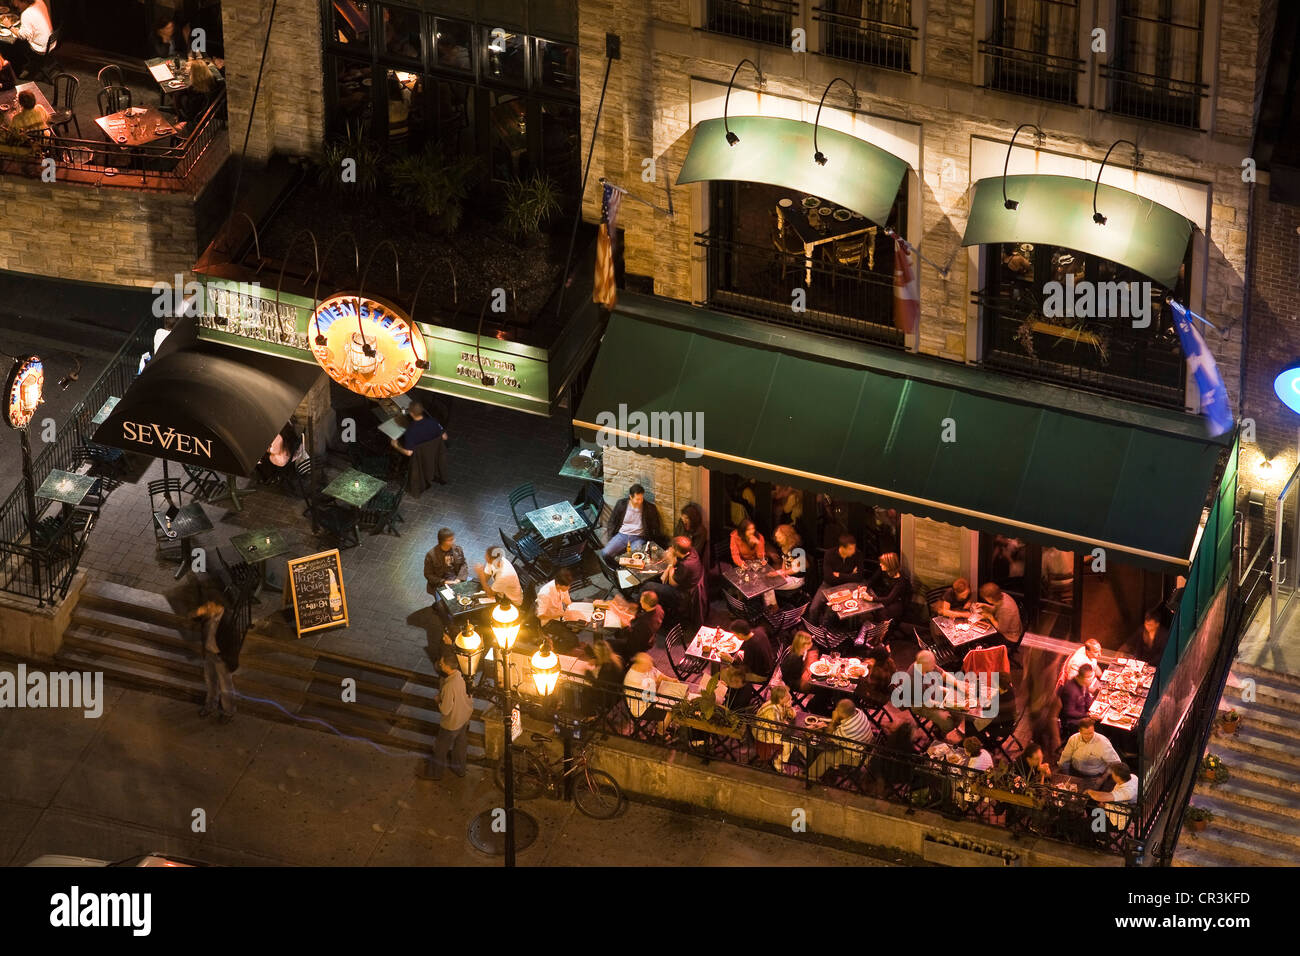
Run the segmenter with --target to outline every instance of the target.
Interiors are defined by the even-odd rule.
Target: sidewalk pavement
[[[482,810],[499,806],[501,798],[487,770],[472,765],[466,778],[435,783],[416,777],[423,758],[405,753],[386,754],[371,743],[241,715],[227,726],[199,718],[194,704],[106,685],[103,716],[87,720],[80,710],[18,709],[4,713],[0,729],[0,865],[21,865],[53,852],[114,861],[153,850],[226,865],[379,866],[501,866],[501,859],[476,851],[465,836],[469,821]],[[540,825],[539,841],[519,854],[519,866],[843,866],[888,865],[881,861],[819,845],[800,835],[784,836],[633,802],[611,822],[588,819],[569,804],[542,798],[522,804]],[[193,831],[197,809],[206,815],[205,832]]]

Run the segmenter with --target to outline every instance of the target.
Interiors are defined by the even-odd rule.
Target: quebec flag
[[[1210,435],[1221,435],[1232,429],[1235,423],[1226,389],[1213,357],[1199,331],[1189,318],[1195,316],[1182,305],[1171,299],[1169,303],[1173,311],[1175,325],[1188,365],[1188,371],[1194,378],[1201,396],[1201,412],[1206,416]]]

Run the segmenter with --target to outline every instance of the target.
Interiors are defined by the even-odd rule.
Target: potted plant
[[[725,707],[717,703],[716,690],[721,674],[714,674],[707,683],[698,697],[680,701],[674,706],[670,714],[670,721],[681,726],[709,733],[733,737],[743,736],[740,720]]]
[[[392,162],[387,168],[392,194],[413,209],[420,210],[432,220],[435,229],[445,234],[452,234],[458,230],[462,221],[465,202],[482,168],[477,156],[449,156],[436,146],[429,146],[422,153],[404,156]]]
[[[513,178],[505,184],[505,214],[503,224],[507,232],[519,242],[534,245],[540,236],[543,225],[560,210],[559,190],[552,178],[540,173],[535,173],[527,179]]]
[[[1218,756],[1207,754],[1201,762],[1198,775],[1199,779],[1215,785],[1220,784],[1229,779],[1230,775],[1228,768]]]
[[[1229,709],[1218,716],[1219,727],[1222,733],[1227,734],[1236,734],[1240,724],[1240,714],[1234,709]]]
[[[368,137],[368,124],[364,122],[354,124],[349,122],[342,137],[331,140],[324,145],[317,175],[319,185],[335,195],[362,198],[372,195],[377,190],[382,152]],[[353,165],[347,166],[348,160]]]
[[[1214,813],[1208,809],[1199,807],[1188,807],[1184,818],[1188,828],[1194,832],[1200,832],[1204,830],[1208,824],[1214,820]]]

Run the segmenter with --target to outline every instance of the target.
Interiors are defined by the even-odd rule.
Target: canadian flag
[[[913,252],[910,246],[896,234],[893,234],[895,244],[894,299],[893,315],[895,327],[909,334],[915,331],[919,316],[919,293],[916,269],[912,260]]]

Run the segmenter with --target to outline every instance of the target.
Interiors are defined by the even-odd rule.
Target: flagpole
[[[607,185],[612,189],[631,199],[649,207],[655,211],[659,211],[657,207],[652,203],[641,198],[631,193],[626,189],[616,184],[604,177],[600,177],[598,181],[602,186]]]
[[[1226,336],[1226,332],[1210,321],[1194,312],[1184,305],[1182,307],[1186,314],[1198,320],[1216,331],[1222,336]],[[1172,296],[1166,296],[1165,303],[1172,306],[1175,302]]]
[[[908,251],[917,255],[918,259],[936,269],[945,279],[949,273],[949,267],[942,267],[933,262],[920,253],[918,249],[903,239],[893,229],[885,228],[885,234],[890,238],[901,243]]]

